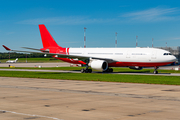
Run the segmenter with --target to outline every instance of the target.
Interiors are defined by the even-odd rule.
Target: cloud
[[[176,8],[163,8],[155,7],[157,8],[153,8],[141,11],[135,12],[127,13],[121,16],[121,17],[128,18],[129,18],[130,21],[138,21],[149,22],[153,22],[164,21],[175,20],[177,12],[178,11],[180,11]]]
[[[176,37],[178,38],[173,38],[173,40],[180,40],[180,37]]]
[[[95,19],[97,18],[92,19],[88,17],[74,16],[68,16],[64,17],[58,17],[44,18],[40,18],[34,19],[24,20],[16,23],[21,24],[32,24],[36,25],[41,23],[48,24],[68,25],[78,25],[85,24],[104,23],[108,23],[113,21],[113,19]]]
[[[170,38],[166,38],[155,40],[156,41],[179,41],[180,39],[180,37],[168,37]]]
[[[134,12],[125,13],[118,17],[118,16],[114,18],[93,18],[86,16],[69,16],[57,17],[39,18],[23,20],[16,23],[19,24],[34,24],[32,25],[43,24],[41,23],[45,24],[64,25],[74,25],[93,24],[102,24],[107,23],[116,24],[120,24],[126,22],[133,22],[131,21],[138,22],[154,22],[165,21],[176,20],[180,20],[180,15],[177,14],[179,10],[180,9],[174,8],[165,8],[155,7],[157,8],[153,8],[145,10]]]

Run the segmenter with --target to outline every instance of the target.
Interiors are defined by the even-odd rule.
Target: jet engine
[[[108,68],[108,63],[106,61],[102,60],[92,60],[92,62],[90,62],[89,66],[93,69],[101,70],[106,71]]]
[[[128,68],[136,70],[142,70],[143,68],[144,67],[135,66],[131,66]]]

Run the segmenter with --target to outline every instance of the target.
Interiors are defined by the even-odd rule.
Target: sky
[[[136,47],[136,36],[138,36],[138,47],[152,47],[152,38],[154,39],[153,42],[154,47],[176,46],[180,46],[180,0],[0,0],[0,42],[1,46],[5,45],[12,49],[19,50],[24,50],[20,47],[43,48],[42,44],[38,26],[38,24],[45,24],[45,25],[55,40],[60,46],[65,47],[84,47],[84,27],[86,27],[86,45],[88,48],[92,47],[96,48],[98,47],[102,48],[115,47],[115,32],[117,32],[117,47]],[[6,50],[2,47],[0,47],[0,52],[6,52]]]

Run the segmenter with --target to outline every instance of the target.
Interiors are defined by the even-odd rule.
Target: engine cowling
[[[106,71],[108,68],[108,63],[106,61],[102,60],[94,60],[90,63],[90,67],[93,69],[101,70]]]
[[[135,66],[131,66],[128,68],[136,70],[142,70],[143,68],[144,67]]]

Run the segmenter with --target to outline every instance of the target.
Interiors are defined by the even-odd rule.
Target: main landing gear
[[[81,73],[92,73],[92,69],[88,69],[88,67],[87,65],[85,69],[81,69]]]
[[[84,68],[86,69],[81,69],[81,73],[92,73],[92,69],[88,69],[88,67]],[[109,68],[106,70],[102,72],[112,73],[113,71],[113,69],[111,68]]]
[[[112,73],[113,71],[113,69],[111,68],[109,68],[106,70],[102,72],[107,72]]]
[[[92,69],[81,69],[81,73],[92,73]]]
[[[160,67],[154,67],[154,71],[153,72],[154,74],[158,74],[158,73],[157,69]]]

